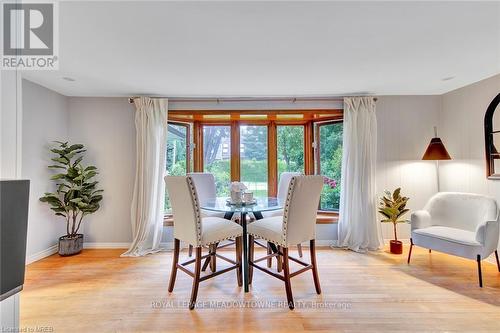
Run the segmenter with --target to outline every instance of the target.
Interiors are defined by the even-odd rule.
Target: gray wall
[[[422,156],[430,140],[433,136],[433,126],[437,125],[440,106],[440,96],[381,96],[377,103],[378,142],[377,163],[377,193],[382,194],[384,190],[393,190],[398,187],[402,187],[402,193],[410,198],[407,206],[412,210],[422,209],[428,199],[437,192],[437,177],[435,165],[432,161],[421,161]],[[410,239],[410,225],[401,223],[398,227],[400,239]],[[383,225],[384,238],[392,240],[393,234],[391,225],[387,223]]]
[[[500,74],[490,78],[443,95],[443,104],[440,119],[442,138],[453,160],[441,162],[440,175],[442,191],[455,191],[479,193],[494,197],[500,203],[500,180],[490,180],[486,178],[484,134],[483,122],[486,109],[495,96],[500,93]]]
[[[20,100],[20,93],[18,85],[18,73],[15,71],[1,71],[0,72],[0,136],[0,178],[15,178],[20,176],[20,160],[19,156],[21,151],[20,128],[19,124],[22,117],[22,108],[18,105]]]
[[[59,236],[64,235],[66,230],[64,218],[54,216],[45,203],[41,203],[38,199],[43,193],[55,190],[54,182],[48,181],[53,172],[46,167],[52,163],[50,159],[52,154],[48,150],[53,140],[64,141],[68,139],[68,122],[69,118],[68,107],[68,98],[53,91],[26,80],[22,80],[23,95],[22,152],[22,160],[21,177],[30,179],[30,195],[27,252],[28,262],[37,258],[37,254],[45,251],[56,244]]]
[[[85,237],[85,242],[110,243],[130,243],[132,239],[130,212],[135,172],[135,140],[134,107],[128,103],[126,98],[81,98],[76,97],[70,98],[69,109],[69,125],[70,139],[74,142],[83,143],[88,149],[85,162],[96,165],[99,170],[98,180],[105,192],[101,207],[98,212],[87,217],[84,223]]]

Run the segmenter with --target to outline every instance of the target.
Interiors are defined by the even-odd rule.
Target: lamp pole
[[[436,168],[437,187],[437,193],[441,192],[440,191],[440,182],[439,165],[439,160],[438,158],[435,162]],[[434,137],[436,138],[438,137],[437,126],[434,126]]]

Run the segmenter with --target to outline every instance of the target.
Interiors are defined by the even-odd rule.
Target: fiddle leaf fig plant
[[[56,191],[51,193],[47,192],[38,200],[48,203],[52,211],[58,216],[63,217],[66,221],[66,237],[71,238],[76,237],[84,217],[97,211],[100,207],[99,203],[103,198],[102,194],[103,190],[97,188],[98,181],[92,180],[98,173],[96,166],[84,166],[82,162],[86,148],[81,144],[73,144],[71,145],[66,142],[55,141],[56,145],[49,150],[56,155],[51,160],[56,163],[48,166],[49,169],[58,170],[59,173],[53,175],[50,179],[56,182]]]
[[[397,241],[397,224],[407,222],[407,220],[401,218],[410,210],[405,207],[409,199],[409,198],[401,195],[401,188],[397,188],[392,194],[390,191],[384,191],[384,195],[381,199],[378,212],[385,217],[381,222],[388,222],[393,223],[395,241]]]

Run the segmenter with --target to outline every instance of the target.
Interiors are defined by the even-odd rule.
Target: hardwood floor
[[[80,255],[72,257],[51,256],[27,266],[25,289],[21,294],[21,328],[50,327],[55,332],[139,332],[143,331],[186,332],[241,332],[245,331],[286,332],[320,332],[343,331],[359,332],[402,331],[408,332],[437,331],[500,332],[500,274],[494,264],[483,262],[484,289],[477,286],[476,263],[436,252],[414,247],[411,266],[406,264],[407,247],[403,255],[392,255],[383,251],[366,255],[338,249],[318,248],[317,255],[322,295],[316,295],[312,274],[301,274],[291,280],[296,307],[293,311],[288,310],[283,282],[255,270],[250,293],[244,294],[238,285],[234,271],[200,283],[197,308],[191,312],[186,308],[190,295],[192,278],[179,271],[173,293],[169,295],[167,290],[172,258],[172,253],[162,253],[141,258],[119,258],[120,250],[84,250]],[[236,302],[246,302],[246,308],[235,307]],[[257,249],[256,258],[266,253]],[[304,259],[309,260],[308,251],[304,251]],[[187,250],[182,250],[181,257],[187,255]]]

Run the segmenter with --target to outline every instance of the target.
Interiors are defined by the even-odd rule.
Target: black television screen
[[[0,180],[0,284],[1,293],[0,301],[22,290],[24,281],[26,254],[27,227],[28,217],[29,186],[29,180]]]

